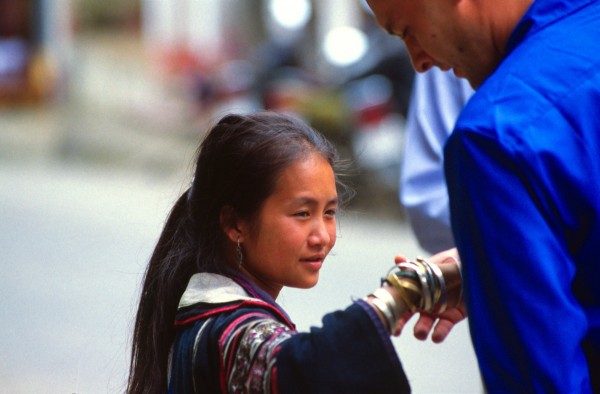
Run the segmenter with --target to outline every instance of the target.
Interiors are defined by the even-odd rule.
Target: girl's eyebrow
[[[293,204],[304,205],[304,204],[311,205],[316,205],[319,203],[316,199],[308,197],[300,197],[291,201]],[[338,204],[340,199],[336,196],[328,201],[326,205]]]

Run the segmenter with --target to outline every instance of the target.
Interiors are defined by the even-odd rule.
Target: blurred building
[[[130,31],[138,30],[145,48],[154,63],[166,72],[186,76],[198,83],[211,79],[224,86],[200,86],[195,94],[199,100],[215,94],[235,93],[253,83],[261,90],[275,76],[288,80],[292,71],[327,85],[337,85],[372,73],[391,72],[381,67],[387,59],[407,59],[400,44],[384,44],[386,34],[376,27],[363,1],[331,0],[326,1],[306,0],[180,0],[176,1],[146,0],[0,0],[0,97],[3,102],[40,100],[60,90],[69,78],[73,59],[73,41],[80,33],[94,29],[117,30],[126,23]],[[396,68],[402,72],[389,77],[411,81],[412,75],[399,61]]]
[[[359,57],[354,54],[338,54],[343,48],[344,44],[331,48],[329,35],[338,28],[354,28],[360,31],[362,23],[364,8],[360,2],[343,0],[316,1],[304,0],[182,0],[175,2],[169,2],[157,0],[142,0],[143,33],[146,44],[155,51],[166,55],[187,56],[205,65],[213,64],[228,57],[245,55],[264,41],[273,42],[282,47],[294,45],[307,49],[303,54],[303,65],[315,69],[325,71],[330,61],[344,62],[344,58]],[[346,48],[346,52],[363,51],[361,43],[354,48]]]
[[[335,143],[342,157],[352,160],[356,168],[353,186],[369,192],[360,195],[371,202],[376,201],[378,192],[393,206],[397,206],[398,178],[404,139],[404,128],[414,74],[407,51],[402,43],[385,32],[377,25],[365,1],[331,0],[182,0],[176,1],[142,0],[142,35],[144,44],[154,60],[168,74],[178,76],[199,114],[210,122],[230,111],[242,112],[263,109],[291,112],[301,117]]]
[[[69,136],[83,140],[82,130],[98,130],[97,134],[106,129],[97,119],[118,119],[124,124],[111,129],[124,131],[143,123],[140,134],[169,132],[181,135],[193,128],[195,132],[225,113],[266,109],[291,112],[303,118],[337,145],[343,157],[354,159],[367,180],[374,180],[390,189],[396,188],[404,124],[413,76],[408,55],[402,43],[379,28],[364,1],[325,0],[0,0],[0,106],[18,106],[51,102],[67,102],[69,123],[80,117],[78,126],[70,128]],[[64,128],[58,134],[65,135]]]
[[[38,103],[59,92],[62,81],[67,77],[67,73],[72,35],[71,16],[71,6],[69,0],[0,0],[0,106]]]
[[[339,136],[348,134],[355,122],[364,119],[365,106],[378,105],[378,112],[387,109],[405,116],[413,77],[413,72],[404,46],[377,26],[364,1],[330,0],[326,1],[306,0],[182,0],[175,2],[155,0],[142,0],[142,34],[145,47],[166,72],[182,76],[189,85],[187,89],[200,108],[212,114],[231,107],[237,110],[262,108],[293,111],[302,115],[321,129],[330,131],[329,136],[341,142]],[[360,85],[351,83],[362,80],[375,74],[386,79],[392,89],[386,103],[373,103],[353,91]],[[365,86],[372,78],[361,84],[362,92]]]

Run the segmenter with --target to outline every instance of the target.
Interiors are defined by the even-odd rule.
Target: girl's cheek
[[[336,232],[333,232],[330,237],[330,249],[333,248],[336,242],[337,238]]]

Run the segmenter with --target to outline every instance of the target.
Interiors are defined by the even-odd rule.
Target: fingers
[[[429,257],[428,260],[439,265],[443,263],[447,258],[451,257],[456,259],[459,260],[459,258],[458,253],[456,248],[452,248],[435,254]]]
[[[435,343],[440,343],[445,340],[445,339],[456,324],[466,318],[466,311],[462,308],[452,308],[442,315],[440,317],[434,329],[432,336],[432,341]]]
[[[431,338],[434,343],[439,343],[443,342],[448,335],[452,329],[454,327],[455,323],[448,320],[439,320],[434,329]]]
[[[412,313],[408,312],[407,312],[399,319],[396,325],[396,328],[393,335],[396,336],[400,336],[403,328],[413,315]]]
[[[438,316],[425,313],[421,313],[419,318],[415,324],[414,329],[414,337],[420,340],[426,340],[431,332],[431,338],[434,343],[440,343],[444,341],[455,325],[466,317],[466,311],[462,308],[452,308],[443,314]]]
[[[397,264],[404,262],[407,262],[408,260],[409,259],[402,255],[398,255],[394,257],[395,264]]]
[[[415,324],[413,331],[414,331],[414,335],[417,339],[422,340],[426,340],[429,335],[434,324],[436,319],[432,315],[424,313],[421,313],[419,318]]]

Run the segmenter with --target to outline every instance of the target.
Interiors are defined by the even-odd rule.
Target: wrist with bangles
[[[381,313],[391,334],[396,335],[396,325],[404,313],[408,310],[412,313],[419,312],[427,312],[435,314],[441,314],[448,308],[448,287],[442,271],[437,265],[433,264],[422,258],[417,258],[416,261],[408,261],[397,264],[389,270],[381,282],[382,287],[376,290],[365,298],[376,309]],[[404,305],[400,305],[386,287],[391,287]],[[460,265],[454,257],[449,257],[456,266],[461,280],[462,278]],[[450,306],[455,306],[461,302],[462,292],[462,285],[457,301]]]

